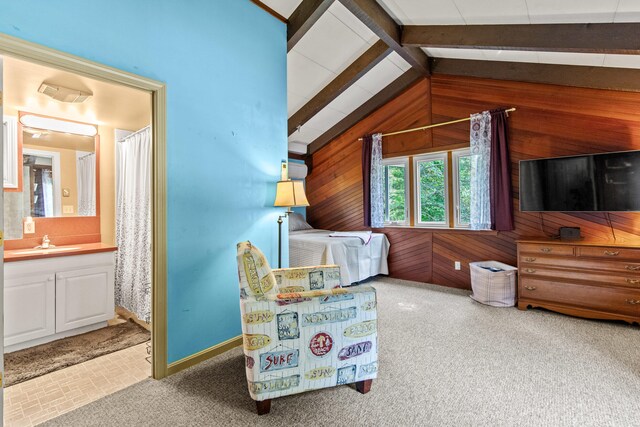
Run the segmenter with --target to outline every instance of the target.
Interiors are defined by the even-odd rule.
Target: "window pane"
[[[420,196],[420,222],[446,222],[445,177],[445,166],[444,159],[438,159],[421,162],[419,164]]]
[[[458,222],[462,225],[468,225],[470,222],[470,197],[471,185],[470,181],[471,167],[471,156],[460,156],[458,162],[458,180],[459,202],[459,215]]]
[[[399,165],[390,165],[385,167],[386,200],[385,207],[385,220],[389,222],[405,222],[405,211],[406,195],[405,190],[406,186],[405,177],[405,166]]]

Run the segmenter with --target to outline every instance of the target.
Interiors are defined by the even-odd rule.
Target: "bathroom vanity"
[[[5,251],[4,316],[5,327],[4,338],[5,352],[10,352],[66,337],[83,333],[107,326],[107,320],[114,318],[115,247],[98,243],[62,246],[48,249],[25,249],[9,250]]]

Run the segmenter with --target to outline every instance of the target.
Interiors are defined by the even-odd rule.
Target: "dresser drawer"
[[[640,289],[640,274],[618,275],[604,272],[592,271],[556,269],[536,266],[530,266],[522,267],[519,268],[519,277],[525,277],[556,278],[566,280],[573,280],[577,282],[589,281],[590,282],[597,282],[593,284],[598,287],[598,283],[602,286],[619,286]]]
[[[636,316],[640,316],[640,290],[601,287],[582,284],[575,284],[534,279],[522,277],[519,282],[519,298],[529,300],[546,301],[552,303],[561,303],[605,312]]]
[[[573,246],[560,245],[544,244],[537,244],[527,243],[525,244],[520,244],[519,249],[521,253],[549,255],[574,256],[575,254]]]
[[[585,246],[576,248],[576,253],[578,257],[591,257],[609,259],[621,259],[636,260],[640,266],[640,249],[623,248],[615,247],[591,247]]]
[[[640,278],[640,262],[636,262],[621,260],[605,260],[575,257],[552,257],[546,256],[542,257],[524,254],[521,254],[519,260],[519,268],[556,267],[568,268],[576,270],[578,274],[588,273],[588,270],[602,270],[609,271],[620,274],[626,274]]]

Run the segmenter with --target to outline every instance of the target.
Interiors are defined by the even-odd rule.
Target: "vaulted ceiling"
[[[289,152],[305,154],[312,153],[401,92],[421,77],[440,73],[610,89],[640,91],[640,1],[635,0],[262,0],[262,3],[286,20],[288,27],[288,86]]]

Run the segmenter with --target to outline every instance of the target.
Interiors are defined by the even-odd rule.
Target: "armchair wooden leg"
[[[370,391],[373,380],[371,379],[367,379],[369,380],[359,381],[355,383],[356,390],[362,394],[366,394]]]
[[[267,400],[260,401],[256,401],[257,414],[260,415],[268,414],[270,412],[271,406],[271,399],[265,399]]]

